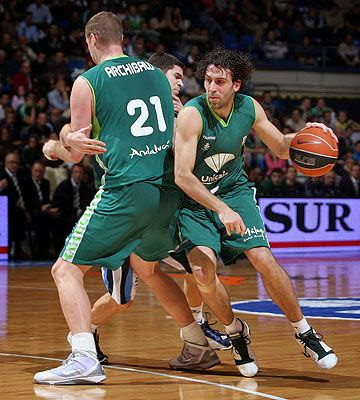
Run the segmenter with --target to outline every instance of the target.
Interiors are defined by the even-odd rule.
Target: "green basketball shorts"
[[[235,233],[230,236],[227,235],[225,227],[219,220],[217,213],[199,206],[190,206],[182,208],[179,215],[179,227],[182,244],[176,249],[179,253],[183,250],[189,251],[196,246],[204,246],[213,249],[216,254],[220,256],[226,265],[230,264],[243,252],[252,248],[259,247],[269,247],[264,225],[256,199],[256,190],[253,184],[248,182],[242,185],[239,185],[230,192],[218,196],[224,202],[241,216],[247,229],[244,236]]]
[[[167,257],[168,251],[174,248],[176,221],[183,194],[175,187],[161,187],[148,182],[139,182],[121,188],[108,190],[100,188],[89,206],[76,224],[72,232],[67,238],[60,257],[69,262],[80,265],[100,266],[115,270],[121,266],[129,255],[133,252],[146,261],[157,261]]]

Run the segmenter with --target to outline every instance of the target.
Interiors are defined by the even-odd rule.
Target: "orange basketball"
[[[292,140],[290,144],[290,157],[294,166],[297,170],[305,175],[314,177],[323,175],[331,170],[334,166],[338,157],[338,147],[334,138],[320,127],[309,127],[298,133]]]

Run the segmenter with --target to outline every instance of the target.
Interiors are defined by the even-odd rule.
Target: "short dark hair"
[[[279,174],[284,175],[284,171],[280,168],[274,168],[271,172],[270,176],[271,176],[275,173]]]
[[[152,64],[160,69],[165,73],[169,70],[171,69],[175,66],[179,66],[183,71],[185,67],[185,66],[181,61],[174,56],[170,54],[161,52],[156,52],[158,53],[154,53],[149,59],[148,61],[151,65]]]
[[[213,65],[218,68],[230,70],[232,74],[232,78],[233,82],[239,80],[245,85],[250,78],[253,71],[253,66],[247,54],[241,52],[236,50],[220,48],[216,48],[206,54],[200,61],[198,65],[198,75],[200,79],[204,80],[205,78],[206,71],[209,65]]]
[[[120,21],[116,16],[116,15],[110,12],[103,11],[94,15],[87,23],[85,27],[85,35],[88,40],[91,34],[94,34],[99,41],[101,43],[105,45],[116,44],[122,45],[122,40],[123,32],[122,25]]]

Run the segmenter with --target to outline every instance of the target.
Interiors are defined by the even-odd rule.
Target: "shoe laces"
[[[297,335],[304,347],[304,352],[302,352],[307,358],[311,357],[307,350],[308,348],[314,351],[319,354],[319,353],[324,351],[323,347],[321,346],[320,341],[322,340],[323,336],[322,334],[316,333],[311,329],[311,333],[305,336],[304,334],[302,335]]]
[[[62,365],[67,366],[71,363],[74,362],[81,365],[82,367],[82,364],[77,357],[78,356],[85,356],[83,351],[76,349],[78,350],[73,350],[69,355],[62,363]]]
[[[212,315],[210,312],[205,312],[204,315],[205,319],[204,320],[201,324],[202,325],[204,325],[210,328],[211,327],[217,323],[217,320],[214,320],[216,321],[210,323],[209,320],[211,319]],[[226,335],[226,333],[224,333],[216,329],[212,328],[210,329],[220,336]]]

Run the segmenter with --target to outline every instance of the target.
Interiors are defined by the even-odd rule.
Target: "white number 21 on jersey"
[[[141,99],[132,99],[127,105],[127,111],[130,116],[134,116],[136,108],[140,108],[140,115],[136,120],[131,126],[131,134],[138,137],[143,136],[151,135],[154,131],[153,126],[144,126],[149,116],[149,109],[146,103]],[[158,127],[161,132],[165,132],[167,127],[165,121],[162,109],[160,98],[157,96],[152,96],[149,100],[152,105],[154,106],[156,114]]]

